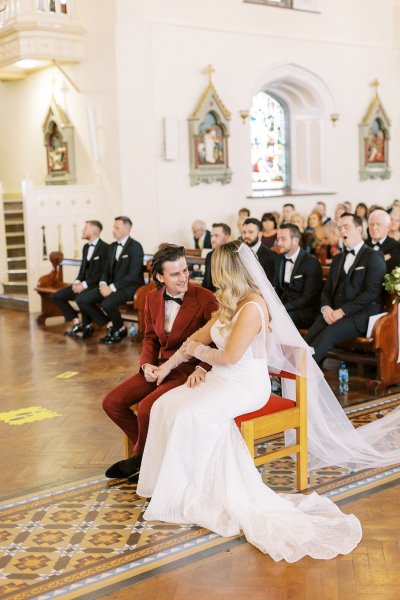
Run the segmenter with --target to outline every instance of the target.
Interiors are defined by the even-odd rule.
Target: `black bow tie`
[[[285,257],[285,261],[287,262],[291,262],[290,263],[294,264],[293,260],[290,258]]]
[[[173,297],[169,295],[165,292],[164,295],[164,300],[167,301],[173,301],[179,304],[180,305],[182,305],[183,301],[183,299],[177,297]]]
[[[373,244],[374,248],[376,247],[380,248],[382,244],[380,243],[382,242],[377,241],[379,242],[377,242]]]
[[[346,257],[349,254],[353,254],[355,257],[355,253],[354,249],[350,250],[346,249],[345,252]]]
[[[95,244],[91,244],[93,243],[89,244],[89,247],[95,247]]]
[[[117,242],[117,246],[121,246],[122,248],[123,244],[121,242]]]

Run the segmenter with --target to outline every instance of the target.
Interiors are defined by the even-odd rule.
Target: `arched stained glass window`
[[[254,96],[250,113],[251,158],[252,170],[252,186],[253,192],[260,192],[264,190],[276,190],[288,187],[288,173],[286,151],[287,130],[285,110],[282,104],[272,96],[264,92],[259,92]]]

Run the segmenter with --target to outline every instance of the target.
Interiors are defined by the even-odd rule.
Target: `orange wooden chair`
[[[297,489],[304,490],[308,484],[308,470],[307,419],[307,391],[306,368],[306,356],[305,351],[301,351],[299,375],[283,372],[270,375],[276,375],[282,379],[296,380],[296,400],[294,401],[276,396],[272,394],[265,406],[258,410],[238,417],[235,420],[240,429],[247,446],[256,466],[261,465],[296,453],[296,471]],[[256,441],[290,429],[295,429],[296,435],[295,443],[275,450],[268,451],[264,454],[255,456],[254,446]]]

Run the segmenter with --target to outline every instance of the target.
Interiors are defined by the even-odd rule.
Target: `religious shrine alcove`
[[[46,185],[54,185],[75,183],[76,179],[75,164],[74,137],[74,128],[64,111],[53,96],[42,127],[44,134],[44,144],[46,149],[47,169],[47,174],[45,179]]]

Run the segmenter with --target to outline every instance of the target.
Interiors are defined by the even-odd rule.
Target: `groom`
[[[148,293],[145,308],[145,331],[139,372],[128,379],[109,392],[103,400],[103,407],[108,416],[121,428],[133,444],[134,454],[131,458],[117,462],[106,471],[105,476],[112,478],[130,477],[129,482],[133,483],[137,481],[148,430],[151,407],[157,399],[168,391],[185,383],[192,387],[204,381],[207,371],[212,367],[193,358],[173,370],[158,387],[156,383],[158,369],[182,344],[191,335],[208,322],[213,311],[217,310],[218,304],[212,292],[189,283],[189,274],[183,247],[165,243],[154,255],[152,261],[152,273],[157,289]],[[129,408],[134,404],[138,404],[137,415]]]

